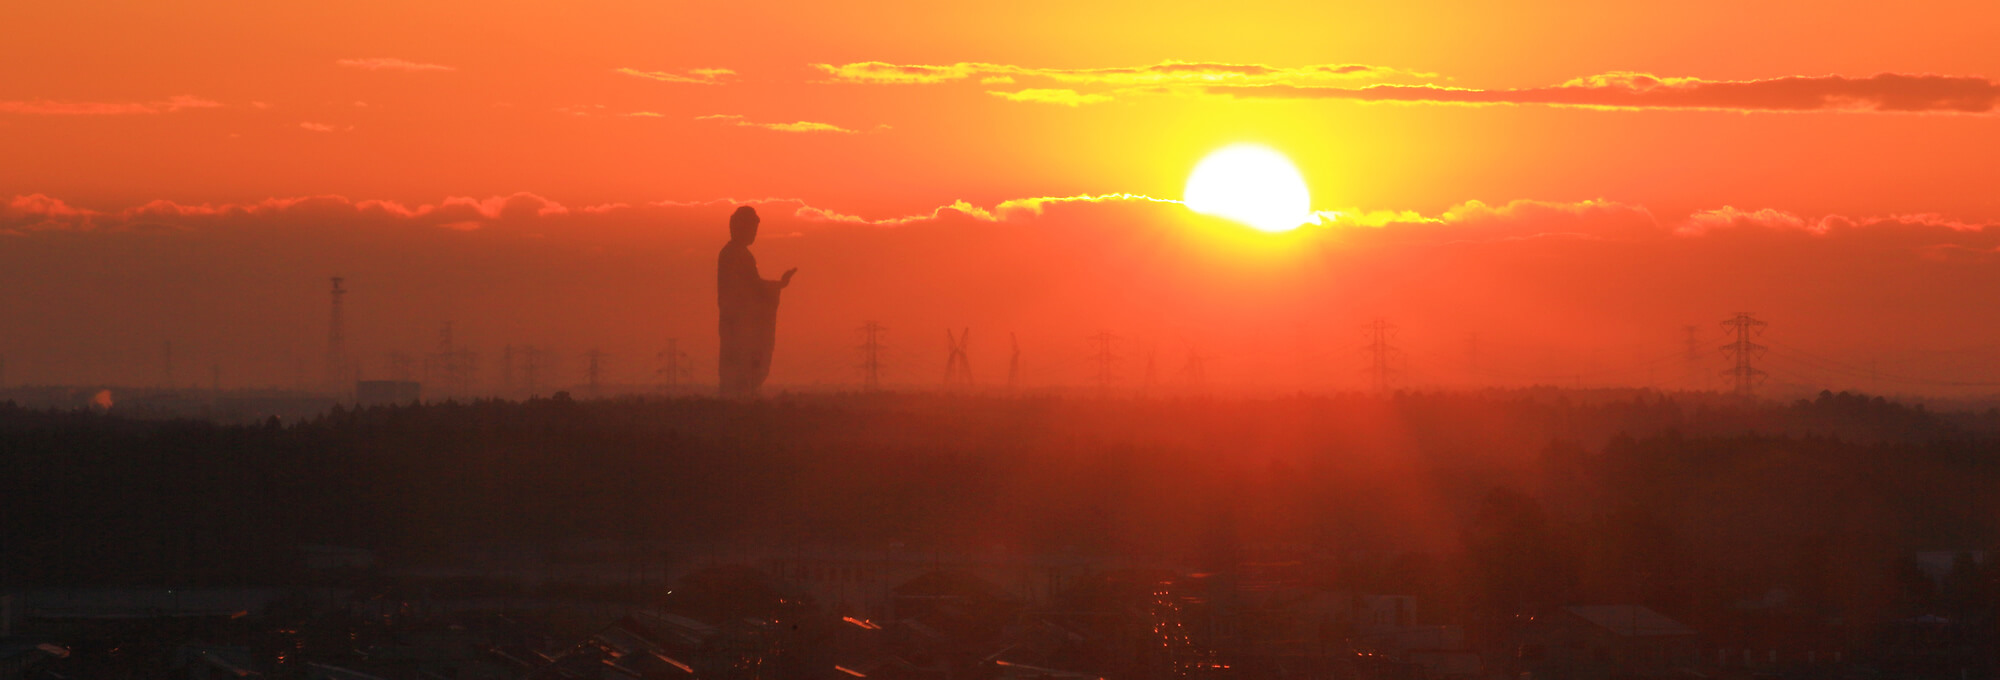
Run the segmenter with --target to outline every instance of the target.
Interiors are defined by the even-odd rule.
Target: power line
[[[1851,378],[1877,380],[1886,379],[1893,382],[1937,386],[1974,387],[1987,387],[2000,386],[2000,381],[1969,381],[1945,380],[1890,373],[1883,373],[1872,368],[1864,368],[1804,351],[1799,348],[1772,340],[1771,344],[1780,351],[1778,355],[1813,369],[1843,374]]]

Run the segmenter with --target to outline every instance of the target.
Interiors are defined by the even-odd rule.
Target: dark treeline
[[[1498,393],[1243,400],[1090,400],[932,395],[804,396],[751,402],[681,399],[491,401],[343,410],[297,425],[223,426],[0,407],[0,573],[9,585],[282,583],[298,572],[300,544],[368,547],[395,564],[449,561],[456,545],[612,541],[781,546],[908,546],[1120,557],[1211,569],[1266,558],[1311,559],[1330,586],[1421,594],[1444,615],[1495,615],[1546,604],[1638,601],[1700,623],[1776,592],[1790,607],[1878,620],[1955,597],[1911,571],[1915,551],[1990,550],[2000,544],[2000,448],[1994,414],[1940,414],[1857,395],[1741,408],[1652,394]]]

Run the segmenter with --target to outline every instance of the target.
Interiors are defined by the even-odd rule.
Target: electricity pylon
[[[504,346],[501,358],[501,387],[504,395],[510,397],[515,388],[515,376],[514,372],[515,360],[515,345],[509,344]]]
[[[884,348],[880,341],[885,328],[876,322],[868,321],[859,330],[865,335],[861,348],[864,389],[868,391],[876,391],[880,389],[881,350]]]
[[[1141,386],[1141,394],[1150,394],[1156,386],[1157,372],[1156,368],[1157,342],[1149,340],[1145,346],[1145,362]]]
[[[1401,353],[1390,343],[1396,327],[1382,318],[1377,318],[1363,328],[1370,342],[1365,349],[1369,355],[1369,365],[1365,370],[1370,377],[1374,391],[1384,395],[1389,392],[1392,378],[1395,372],[1392,361]]]
[[[1094,349],[1090,359],[1096,366],[1096,382],[1101,393],[1107,394],[1115,378],[1114,369],[1117,359],[1115,352],[1115,343],[1120,339],[1106,331],[1089,337]]]
[[[1010,341],[1011,349],[1008,372],[1007,387],[1010,391],[1018,388],[1021,375],[1020,349],[1016,335],[1010,331]]]
[[[664,389],[669,392],[678,391],[684,379],[692,383],[693,364],[691,358],[685,351],[678,349],[678,338],[669,338],[667,342],[667,348],[656,356],[665,363],[658,373],[662,376]]]
[[[1685,351],[1684,358],[1687,365],[1688,373],[1689,389],[1699,389],[1705,381],[1701,380],[1700,359],[1700,349],[1698,335],[1698,327],[1694,325],[1687,325],[1683,328],[1685,335]]]
[[[1202,354],[1197,348],[1190,347],[1185,363],[1178,373],[1176,377],[1192,391],[1198,393],[1205,393],[1207,389],[1207,379],[1206,370],[1208,363],[1212,357]]]
[[[1747,399],[1753,398],[1756,387],[1768,373],[1756,368],[1753,363],[1754,359],[1761,356],[1766,348],[1751,341],[1752,336],[1760,334],[1767,324],[1746,312],[1738,312],[1732,317],[1721,322],[1724,327],[1733,330],[1737,340],[1720,348],[1729,354],[1733,365],[1721,373],[1734,379],[1736,396]]]
[[[539,381],[541,364],[545,354],[549,350],[538,348],[532,345],[524,346],[525,374],[526,388],[531,398],[539,396]]]
[[[1475,333],[1467,333],[1467,363],[1468,385],[1476,385],[1480,383],[1479,346],[1479,335]]]
[[[967,352],[969,341],[969,327],[954,335],[950,329],[946,329],[949,353],[946,367],[944,380],[946,387],[970,388],[973,383]]]
[[[472,375],[476,367],[477,355],[468,348],[457,346],[455,342],[452,322],[447,321],[442,324],[436,351],[425,358],[426,379],[439,385],[439,391],[448,396],[462,396],[470,392]]]

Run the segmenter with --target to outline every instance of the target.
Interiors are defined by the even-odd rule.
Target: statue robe
[[[745,245],[733,241],[722,249],[718,260],[717,285],[719,313],[720,357],[718,364],[721,395],[726,396],[754,396],[768,376],[775,343],[777,309],[782,282],[761,279],[754,257]]]

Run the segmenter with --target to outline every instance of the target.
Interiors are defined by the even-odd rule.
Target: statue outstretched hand
[[[781,287],[788,286],[797,271],[797,267],[795,267],[785,271],[780,280]]]

